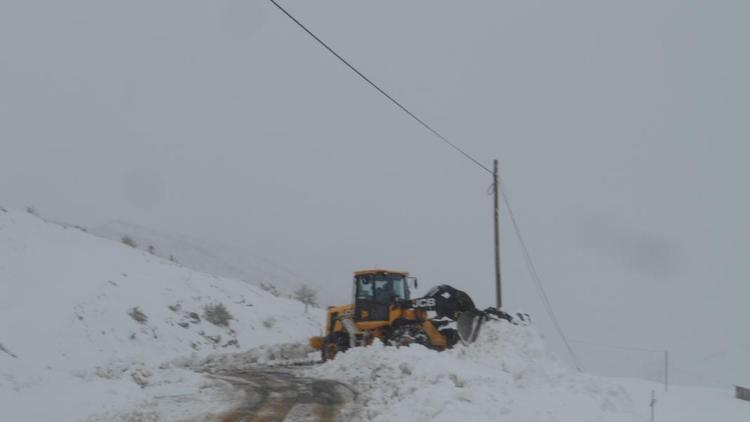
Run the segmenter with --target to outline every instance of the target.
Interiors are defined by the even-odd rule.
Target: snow
[[[652,384],[635,379],[617,379],[617,382],[624,386],[631,395],[641,403],[649,403],[652,391],[656,392],[655,420],[659,422],[703,422],[714,421],[731,422],[750,421],[750,402],[742,401],[735,398],[733,388],[710,388],[693,386],[671,385],[666,393],[662,385]],[[649,414],[644,409],[643,414]]]
[[[192,359],[177,361],[181,365],[188,367],[198,368],[202,371],[213,372],[217,370],[226,371],[234,370],[241,372],[253,367],[282,365],[289,366],[300,364],[307,364],[318,361],[321,353],[311,348],[307,341],[303,342],[283,343],[268,345],[263,345],[246,351],[235,353],[218,353],[199,359]]]
[[[190,370],[178,368],[149,368],[142,364],[131,364],[114,371],[109,370],[72,374],[62,372],[45,374],[44,382],[9,392],[4,391],[0,400],[3,417],[10,420],[51,421],[71,421],[82,420],[94,422],[115,421],[151,421],[176,420],[228,409],[241,399],[229,384],[223,381],[209,378]],[[134,382],[134,376],[141,376],[140,381]]]
[[[407,420],[422,421],[578,421],[649,421],[651,392],[661,386],[645,381],[598,377],[573,370],[547,351],[543,340],[532,327],[517,326],[500,321],[487,323],[476,343],[442,352],[433,351],[418,345],[399,348],[382,346],[379,342],[368,348],[356,348],[339,355],[334,360],[306,371],[306,375],[333,379],[350,384],[360,393],[362,419],[373,421]],[[733,399],[730,391],[702,388],[673,386],[670,392],[657,394],[656,411],[659,421],[750,421],[750,404]]]
[[[85,233],[78,228],[47,222],[29,213],[0,210],[0,419],[43,421],[151,421],[200,420],[201,415],[217,414],[236,405],[243,397],[229,383],[209,373],[260,365],[304,361],[313,356],[305,345],[308,336],[320,334],[325,313],[312,307],[307,314],[302,303],[277,297],[245,282],[200,273],[143,251]],[[660,422],[749,421],[750,403],[734,399],[732,390],[671,385],[668,393],[657,383],[631,379],[601,377],[578,372],[551,354],[533,326],[517,326],[501,321],[486,324],[477,342],[440,353],[420,346],[396,348],[380,345],[353,349],[322,365],[300,370],[304,376],[334,379],[349,384],[358,391],[356,418],[369,421],[411,420],[418,421],[608,421],[649,421],[652,390],[656,393],[655,419]],[[222,304],[233,317],[224,326],[206,320],[206,306]]]
[[[302,303],[278,297],[246,283],[194,271],[180,265],[119,243],[92,236],[77,228],[47,222],[29,213],[0,209],[0,370],[0,406],[4,415],[20,415],[16,420],[82,420],[94,413],[104,412],[103,420],[117,419],[114,414],[127,414],[136,402],[142,402],[137,411],[164,416],[192,406],[178,400],[154,401],[154,396],[169,396],[226,389],[226,383],[208,379],[185,369],[164,366],[163,362],[185,357],[200,358],[216,352],[238,351],[270,343],[305,341],[309,336],[319,334],[323,312],[312,307],[307,314]],[[206,320],[206,306],[222,304],[233,317],[226,325],[216,325]]]
[[[119,242],[125,235],[134,240],[138,249],[147,250],[152,247],[155,255],[168,259],[172,256],[178,262],[192,269],[246,282],[257,285],[270,284],[280,293],[286,296],[290,295],[301,285],[309,282],[304,276],[286,264],[280,264],[258,254],[236,246],[195,238],[181,234],[167,233],[139,225],[122,221],[113,221],[93,228],[90,233]],[[320,293],[321,297],[332,295],[332,287],[326,283],[319,283],[314,286]]]

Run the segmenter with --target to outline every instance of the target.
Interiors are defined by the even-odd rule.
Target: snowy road
[[[300,377],[288,369],[266,368],[260,368],[214,374],[212,376],[229,382],[244,392],[245,396],[241,405],[219,417],[221,422],[322,421],[335,421],[344,404],[352,402],[354,397],[353,390],[344,384],[334,381]]]

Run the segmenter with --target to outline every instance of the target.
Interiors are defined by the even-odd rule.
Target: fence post
[[[653,389],[652,392],[650,404],[651,416],[650,420],[651,422],[655,422],[655,405],[656,403],[655,392]]]

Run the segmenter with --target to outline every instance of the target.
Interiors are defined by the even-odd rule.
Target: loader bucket
[[[465,344],[472,343],[477,339],[482,325],[486,317],[485,314],[474,311],[466,311],[461,313],[456,322],[456,326],[460,340]]]

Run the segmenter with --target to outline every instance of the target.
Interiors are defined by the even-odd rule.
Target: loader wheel
[[[460,341],[459,335],[456,329],[450,328],[446,328],[438,331],[446,338],[448,348],[451,348]]]
[[[323,362],[334,359],[335,355],[340,352],[346,351],[349,347],[349,341],[348,337],[339,333],[334,334],[326,337],[323,343],[323,346],[321,350],[321,357]]]
[[[402,325],[393,330],[389,339],[389,344],[395,345],[396,347],[409,346],[412,344],[419,344],[429,348],[431,347],[431,343],[429,337],[421,327],[414,325]]]
[[[329,339],[325,339],[321,351],[321,357],[323,362],[333,359],[336,353],[337,353],[337,349],[335,343],[330,342]]]

